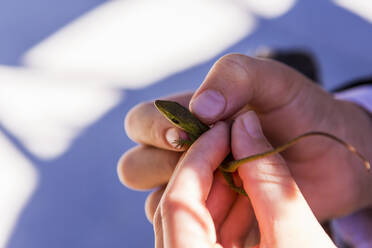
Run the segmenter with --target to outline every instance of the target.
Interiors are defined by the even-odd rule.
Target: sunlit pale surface
[[[60,155],[68,149],[69,145],[78,134],[88,125],[94,122],[117,103],[120,98],[120,93],[108,88],[104,88],[97,83],[93,83],[89,84],[81,80],[75,80],[53,76],[43,73],[20,69],[15,69],[7,67],[0,67],[0,122],[15,136],[33,153],[40,158],[47,159],[53,158]]]
[[[371,1],[365,0],[333,0],[334,3],[359,16],[370,22],[372,22],[372,5]]]
[[[114,83],[126,87],[141,87],[166,76],[209,59],[249,34],[255,26],[255,21],[250,12],[240,6],[225,0],[206,1],[200,0],[129,0],[127,1],[110,1],[78,19],[28,52],[25,57],[25,63],[30,66],[77,75],[83,75],[95,78],[105,78],[104,82]]]
[[[27,201],[36,187],[37,181],[37,173],[30,161],[24,158],[20,152],[10,143],[4,135],[0,133],[0,247],[6,247],[6,241],[12,230],[24,205]]]
[[[236,0],[236,1],[241,3],[243,7],[245,5],[249,10],[256,14],[266,18],[274,18],[284,14],[290,10],[296,2],[296,0],[266,0],[262,1],[252,0]]]

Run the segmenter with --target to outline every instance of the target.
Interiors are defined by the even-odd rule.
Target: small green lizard
[[[233,160],[231,154],[227,157],[219,167],[219,171],[222,173],[228,184],[232,189],[240,194],[247,196],[247,195],[243,188],[235,185],[232,174],[241,164],[255,160],[284,151],[285,150],[303,138],[316,135],[327,137],[336,141],[343,145],[361,159],[369,172],[370,164],[354,147],[335,136],[324,132],[312,131],[313,132],[308,132],[298,136],[286,143],[278,147],[268,151],[237,160]],[[189,146],[205,132],[211,128],[203,123],[197,118],[186,108],[176,102],[163,100],[156,100],[154,104],[160,113],[164,115],[172,124],[178,127],[187,133],[189,140],[180,139],[175,141],[176,144],[181,147],[185,146]]]

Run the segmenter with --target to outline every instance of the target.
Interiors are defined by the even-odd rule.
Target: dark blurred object
[[[265,49],[263,50],[259,50],[256,54],[257,57],[265,58],[269,58],[278,61],[287,65],[295,69],[303,74],[321,86],[319,75],[319,70],[316,61],[315,57],[309,52],[304,51],[300,50],[273,50]]]
[[[341,91],[355,87],[366,85],[372,85],[372,76],[369,76],[369,77],[354,79],[356,80],[349,81],[343,84],[342,85],[342,86],[335,89],[332,91],[337,92]]]

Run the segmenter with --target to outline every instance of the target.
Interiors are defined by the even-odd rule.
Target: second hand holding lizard
[[[315,131],[307,132],[294,138],[286,143],[278,147],[265,152],[246,157],[238,160],[232,160],[230,154],[218,168],[231,188],[238,193],[247,196],[247,195],[243,188],[235,185],[233,178],[232,173],[236,171],[239,166],[247,162],[263,158],[283,151],[296,143],[303,138],[316,135],[326,137],[334,140],[343,145],[362,160],[367,171],[370,169],[370,164],[356,149],[356,148],[335,136],[325,132]],[[163,100],[156,100],[154,104],[160,113],[166,117],[171,123],[186,132],[190,140],[181,139],[174,142],[180,147],[189,146],[205,132],[211,128],[203,123],[186,108],[176,102]]]

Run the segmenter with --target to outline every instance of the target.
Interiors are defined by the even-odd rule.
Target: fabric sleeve
[[[349,101],[359,105],[371,113],[372,113],[372,85],[364,85],[357,87],[353,88],[340,92],[335,93],[335,96],[337,99]]]
[[[341,218],[335,219],[331,221],[331,228],[333,233],[333,237],[335,242],[338,247],[343,248],[355,247],[356,248],[365,248],[372,247],[372,208],[364,209]],[[348,101],[352,102],[362,107],[368,112],[372,114],[372,85],[364,85],[345,90],[334,94],[337,99]]]

